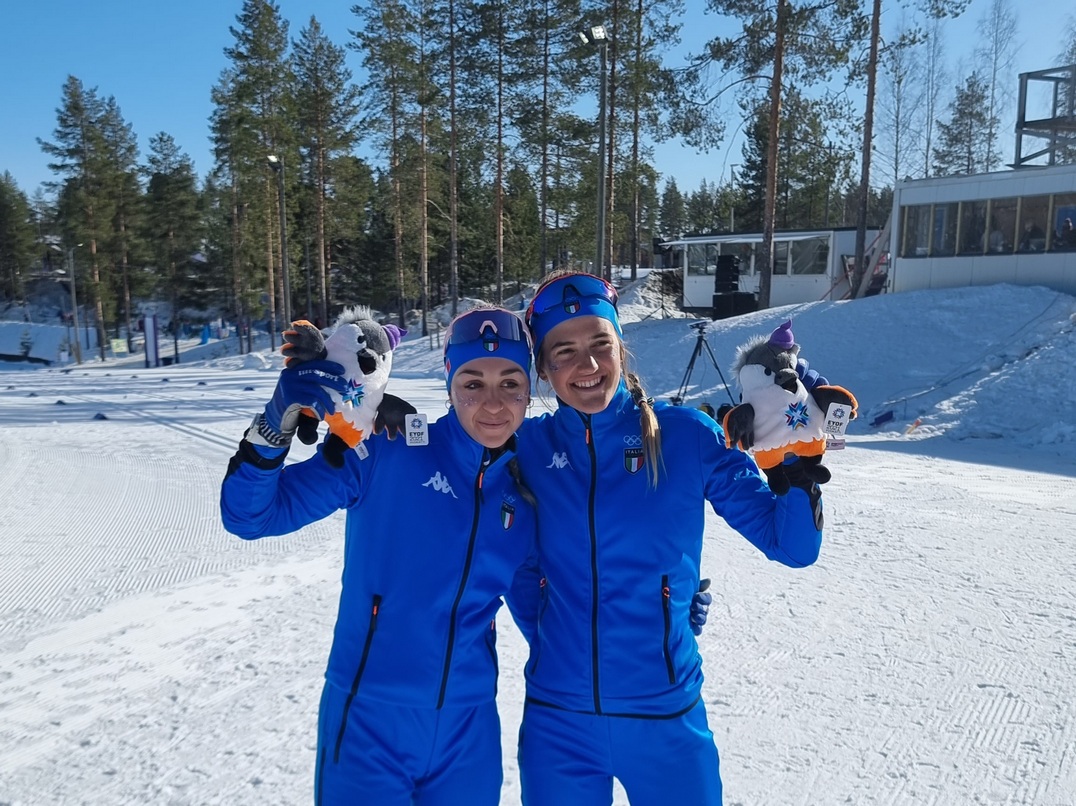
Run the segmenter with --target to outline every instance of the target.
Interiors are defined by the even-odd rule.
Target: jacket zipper
[[[597,461],[589,415],[584,415],[585,430],[591,473],[588,503],[588,513],[590,536],[590,558],[592,581],[591,626],[592,656],[592,674],[594,713],[601,715],[598,632],[598,613],[599,603],[595,506],[597,471]]]
[[[455,599],[450,614],[448,638],[441,684],[436,708],[441,709],[444,704],[455,639],[457,614],[468,580],[473,558],[479,521],[480,506],[482,499],[482,485],[484,473],[490,462],[489,450],[485,450],[480,468],[475,481],[474,490],[474,512],[464,567]]]
[[[547,581],[547,577],[542,577],[539,582],[540,594],[540,602],[537,620],[537,631],[540,636],[541,622],[545,612],[548,602]],[[530,671],[532,675],[536,672],[541,653],[541,640],[536,638],[535,643],[534,656],[531,662]]]
[[[491,656],[492,661],[495,672],[495,681],[494,694],[496,697],[499,677],[499,666],[496,648],[496,619],[491,619],[489,632],[487,634],[487,639],[486,644]]]
[[[379,609],[383,597],[379,594],[374,594],[372,601],[371,614],[366,638],[364,644],[359,665],[346,701],[336,742],[333,757],[333,762],[338,764],[341,746],[345,734],[350,708],[357,693],[368,658],[377,624]]]
[[[671,625],[669,575],[663,575],[661,582],[662,607],[664,620],[663,653],[668,675],[669,683],[676,683],[673,663],[669,649],[669,642]]]

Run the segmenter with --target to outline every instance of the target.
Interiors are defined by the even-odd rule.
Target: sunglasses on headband
[[[533,327],[533,316],[540,316],[553,308],[560,306],[570,306],[574,300],[591,299],[604,299],[616,307],[618,300],[618,294],[614,287],[602,278],[587,274],[567,275],[551,282],[539,291],[528,307],[525,317],[526,324]]]
[[[446,346],[466,344],[471,342],[500,340],[522,342],[529,347],[530,337],[521,319],[513,313],[497,309],[476,309],[460,316],[452,322],[446,338]]]

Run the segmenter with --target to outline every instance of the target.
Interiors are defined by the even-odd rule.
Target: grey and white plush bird
[[[328,359],[343,366],[349,389],[342,394],[331,392],[336,411],[325,417],[330,433],[324,448],[325,457],[334,467],[342,467],[346,450],[355,448],[372,433],[378,407],[383,400],[391,369],[393,352],[406,332],[395,325],[382,325],[373,319],[371,310],[364,306],[355,306],[344,310],[334,323],[327,338],[311,323],[304,320],[293,323],[292,329],[284,333],[286,344],[282,347],[287,367],[310,360]],[[300,422],[298,434],[302,442],[310,444],[317,439],[317,419],[312,412],[303,412],[308,416]]]
[[[790,321],[786,321],[767,337],[756,337],[740,347],[732,371],[741,390],[741,403],[726,413],[722,421],[727,445],[752,453],[759,467],[766,471],[772,491],[781,495],[789,490],[789,482],[783,470],[786,459],[801,457],[803,469],[809,479],[817,484],[829,481],[831,474],[821,463],[826,448],[825,417],[831,403],[838,402],[847,405],[850,419],[855,417],[857,402],[851,392],[839,386],[819,385],[807,391],[796,370],[800,346],[795,343]]]

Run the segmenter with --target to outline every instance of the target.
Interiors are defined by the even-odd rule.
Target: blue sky
[[[151,135],[167,131],[194,161],[197,172],[204,176],[211,166],[208,125],[211,89],[227,62],[222,50],[234,42],[229,30],[242,6],[241,0],[184,0],[176,4],[153,0],[32,0],[25,2],[9,1],[0,15],[0,172],[9,171],[23,190],[31,194],[38,185],[53,178],[35,138],[52,139],[62,87],[70,73],[105,97],[112,95],[139,138],[143,158]],[[696,189],[701,181],[728,179],[730,166],[741,163],[741,136],[728,138],[720,150],[704,154],[673,142],[656,146],[655,163],[664,178],[675,178],[682,191]],[[347,29],[356,25],[351,0],[277,0],[283,17],[290,22],[293,39],[314,14],[332,41],[343,46],[350,38]],[[682,45],[671,49],[667,57],[672,64],[721,30],[722,21],[701,11],[703,0],[688,0]],[[990,0],[975,0],[962,19],[946,24],[950,71],[956,71],[961,60],[969,58],[975,23],[988,6]],[[1048,68],[1061,44],[1041,41],[1035,50],[1024,42],[1018,54],[1015,73]],[[728,133],[739,130],[740,122],[735,107],[729,105]],[[362,73],[357,52],[347,55],[356,78]],[[1011,147],[1005,147],[1006,160],[1011,159]],[[1060,38],[1059,25],[1051,34]],[[894,24],[887,18],[883,30]]]

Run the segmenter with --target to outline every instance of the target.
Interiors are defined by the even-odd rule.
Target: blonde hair
[[[661,445],[660,425],[653,407],[654,400],[647,395],[638,375],[627,369],[628,359],[633,358],[622,338],[617,336],[620,349],[621,374],[634,403],[640,409],[640,428],[645,460],[651,487],[656,489],[663,464]],[[538,295],[545,286],[554,281],[567,276],[586,274],[586,272],[570,269],[557,269],[545,276],[536,288],[534,296]],[[535,369],[540,372],[544,371],[545,360],[543,343],[535,360]]]

